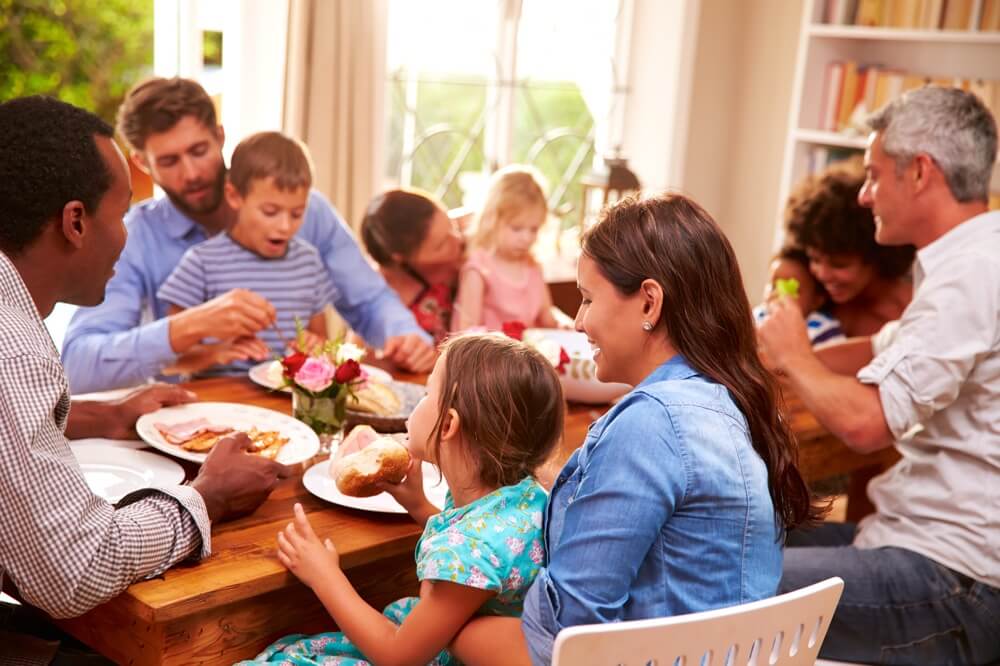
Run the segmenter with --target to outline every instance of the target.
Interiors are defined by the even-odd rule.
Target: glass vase
[[[292,395],[292,416],[309,426],[319,436],[320,446],[320,455],[327,455],[338,446],[343,436],[343,432],[346,415],[346,394],[342,396],[343,390],[332,396],[319,396],[301,389],[293,388]]]

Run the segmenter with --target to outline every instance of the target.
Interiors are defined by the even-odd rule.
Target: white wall
[[[688,129],[689,95],[677,92],[690,90],[694,61],[700,0],[635,0],[629,60],[628,99],[624,116],[623,152],[646,190],[660,190],[677,187],[686,157],[684,146]]]
[[[637,73],[630,95],[630,105],[638,108],[628,127],[627,157],[646,189],[678,188],[696,199],[718,220],[735,248],[751,300],[758,299],[766,276],[778,214],[776,207],[803,2],[793,0],[638,0],[631,68]],[[678,39],[692,42],[690,64],[677,63],[676,55],[683,52]],[[693,33],[678,34],[677,27],[685,16],[694,18]],[[670,102],[675,90],[688,99]],[[684,66],[690,67],[690,78],[685,85]],[[684,131],[679,138],[670,132],[679,126]]]

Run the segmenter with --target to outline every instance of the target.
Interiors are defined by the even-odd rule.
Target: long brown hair
[[[433,431],[433,448],[435,459],[440,460],[441,430],[443,420],[450,408],[457,411],[463,440],[474,444],[467,453],[478,470],[481,483],[489,487],[513,485],[535,472],[549,457],[562,435],[564,416],[564,402],[560,381],[552,365],[537,351],[520,342],[498,334],[464,334],[450,338],[442,347],[445,363],[438,420]]]
[[[604,211],[599,221],[583,235],[582,252],[597,264],[601,272],[624,296],[636,293],[645,279],[655,280],[665,292],[658,328],[662,326],[675,349],[700,373],[726,387],[748,423],[752,445],[767,466],[769,490],[777,514],[786,529],[821,518],[823,508],[814,504],[807,486],[797,468],[797,446],[788,425],[779,414],[774,379],[759,360],[751,310],[734,252],[724,234],[708,213],[693,201],[681,195],[666,195],[647,199],[628,199]]]

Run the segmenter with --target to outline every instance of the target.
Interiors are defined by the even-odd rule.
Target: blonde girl
[[[479,217],[472,250],[459,275],[459,287],[452,322],[452,331],[482,326],[492,330],[500,330],[505,322],[518,321],[529,327],[556,327],[558,323],[552,312],[552,301],[540,267],[531,250],[546,219],[548,210],[545,195],[536,171],[527,166],[513,165],[500,170],[493,176],[484,207]]]
[[[341,631],[309,637],[295,635],[279,640],[258,656],[256,661],[310,665],[335,661],[340,664],[452,663],[446,647],[462,626],[475,615],[521,616],[523,597],[544,562],[542,523],[547,494],[533,478],[533,471],[546,460],[563,432],[563,402],[560,383],[555,370],[540,354],[521,343],[495,334],[461,335],[447,342],[427,382],[428,392],[407,421],[412,471],[401,485],[386,488],[425,529],[416,549],[417,578],[421,581],[419,598],[405,598],[391,604],[381,614],[359,597],[341,569],[335,544],[316,535],[300,504],[294,506],[294,520],[278,537],[278,559],[315,592]],[[442,511],[429,503],[422,491],[421,459],[437,464],[450,489]]]

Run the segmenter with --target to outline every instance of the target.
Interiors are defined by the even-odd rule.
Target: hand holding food
[[[381,483],[396,484],[403,480],[410,465],[410,455],[407,449],[392,437],[378,435],[370,426],[362,425],[354,428],[341,445],[337,455],[330,465],[330,472],[336,482],[338,488],[343,494],[355,497],[368,497],[382,493]]]

